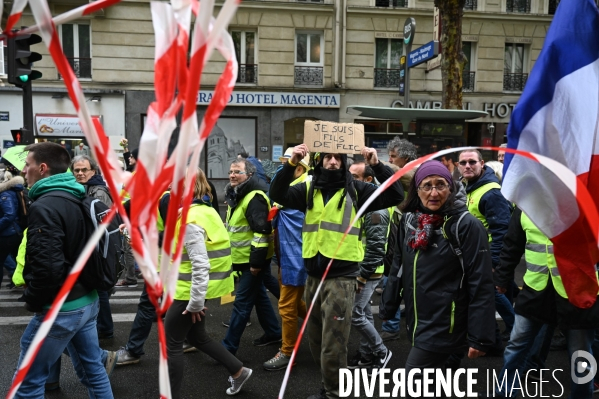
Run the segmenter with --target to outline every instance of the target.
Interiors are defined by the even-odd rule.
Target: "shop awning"
[[[362,117],[382,119],[407,120],[434,120],[457,121],[463,121],[488,116],[488,113],[484,111],[470,110],[429,109],[398,108],[384,107],[356,106],[348,106],[346,112],[349,114]]]

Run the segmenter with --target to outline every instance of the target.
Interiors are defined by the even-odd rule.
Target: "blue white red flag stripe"
[[[514,110],[508,129],[508,147],[544,155],[565,165],[577,175],[590,192],[596,207],[599,202],[599,146],[597,142],[599,114],[599,12],[593,0],[561,0],[546,37],[544,46],[535,64],[520,100]],[[503,193],[510,200],[516,203],[553,242],[556,261],[570,300],[577,307],[588,308],[596,301],[598,289],[595,273],[595,265],[599,259],[593,228],[581,212],[571,192],[551,172],[529,159],[506,154],[504,170]]]

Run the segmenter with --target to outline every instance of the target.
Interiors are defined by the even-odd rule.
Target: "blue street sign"
[[[438,55],[439,51],[439,41],[432,41],[412,51],[408,55],[408,63],[407,61],[408,68],[411,68],[432,59]]]

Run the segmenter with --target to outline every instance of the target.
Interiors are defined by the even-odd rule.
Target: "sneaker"
[[[308,397],[307,399],[327,399],[326,392],[327,391],[323,388],[321,388],[319,392]]]
[[[384,343],[386,341],[396,340],[400,338],[400,333],[399,331],[395,332],[392,332],[384,331],[380,333],[380,336]]]
[[[197,348],[193,346],[189,343],[186,340],[183,344],[183,353],[197,352]]]
[[[372,359],[367,359],[363,357],[361,353],[357,351],[355,356],[352,358],[348,360],[347,367],[349,369],[363,368],[372,365]]]
[[[371,369],[370,367],[369,372],[370,374],[374,374],[378,373],[378,370],[386,367],[387,364],[392,356],[392,352],[388,349],[387,348],[384,352],[382,351],[378,353],[376,353],[374,359],[373,358]]]
[[[291,356],[288,356],[279,351],[273,358],[263,363],[264,370],[272,371],[284,369],[288,366]]]
[[[222,323],[223,326],[227,328],[230,326],[230,321],[228,320],[225,322],[224,320]],[[251,319],[246,323],[246,327],[248,327],[252,325]]]
[[[127,282],[126,280],[122,280],[118,282],[115,285],[116,288],[136,288],[138,284],[137,285],[137,281],[133,282]]]
[[[382,295],[382,294],[384,290],[385,289],[378,287],[380,288],[375,288],[375,292],[380,295]]]
[[[104,366],[108,377],[110,377],[118,361],[118,352],[112,351],[108,351],[106,360]]]
[[[231,383],[231,387],[226,390],[227,395],[235,395],[240,392],[241,388],[245,384],[252,374],[252,369],[244,367],[241,374],[238,378],[229,377],[229,382]]]
[[[268,337],[264,335],[259,338],[254,340],[253,341],[253,345],[256,346],[260,347],[282,342],[282,338],[281,336],[275,337]]]
[[[121,347],[116,353],[117,354],[117,358],[116,365],[126,365],[139,363],[141,357],[137,357],[131,354],[125,347]]]

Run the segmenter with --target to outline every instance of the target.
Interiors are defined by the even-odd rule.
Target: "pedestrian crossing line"
[[[31,316],[14,316],[10,317],[0,317],[0,326],[21,325],[27,325],[33,317]],[[132,322],[137,314],[135,313],[112,313],[113,322],[117,323],[118,322]]]

